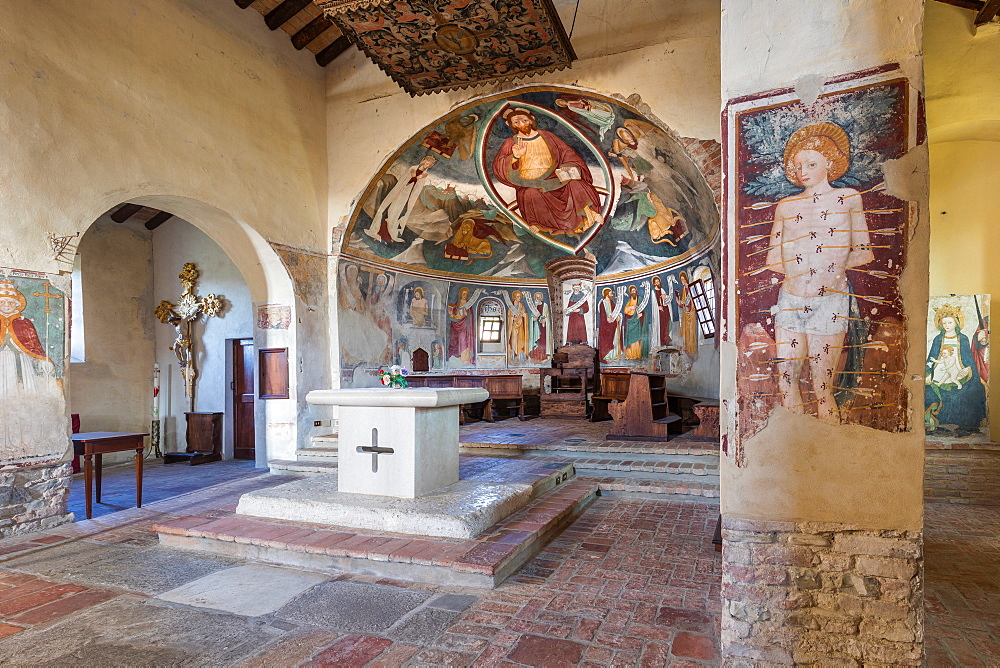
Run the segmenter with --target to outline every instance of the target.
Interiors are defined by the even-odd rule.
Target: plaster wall
[[[103,212],[123,201],[147,195],[167,195],[206,203],[269,238],[304,247],[324,247],[326,172],[323,73],[309,53],[290,50],[287,35],[262,29],[259,13],[241,10],[232,3],[191,0],[137,0],[125,4],[86,0],[68,3],[51,0],[15,0],[5,3],[5,19],[0,26],[4,55],[0,70],[0,128],[7,140],[0,161],[0,229],[20,243],[0,247],[0,265],[47,271],[57,270],[45,234],[70,235],[83,231]],[[207,228],[219,240],[221,232]]]
[[[924,3],[911,0],[870,0],[852,3],[839,0],[821,0],[805,3],[798,0],[769,0],[765,2],[723,0],[722,5],[722,39],[721,62],[723,100],[777,88],[800,85],[803,93],[816,91],[826,78],[894,62],[907,63],[921,52],[921,46]],[[919,80],[920,62],[914,61],[910,77]]]
[[[740,467],[730,458],[723,458],[721,470],[722,513],[755,520],[826,521],[859,528],[919,530],[922,525],[923,432],[922,413],[929,226],[926,204],[927,147],[919,146],[884,169],[888,193],[915,203],[905,268],[898,285],[908,320],[905,386],[910,396],[909,430],[897,434],[855,425],[834,425],[778,407],[771,414],[765,428],[744,443],[747,465]],[[898,61],[914,95],[922,91],[921,50],[922,2],[846,3],[829,1],[806,4],[792,0],[770,1],[768,12],[761,12],[760,3],[747,0],[725,0],[722,17],[722,100],[782,88],[794,88],[798,97],[811,105],[827,79]],[[735,396],[736,360],[735,332],[731,330],[721,347],[721,397]],[[735,269],[733,252],[723,247],[723,257],[728,257],[730,278]],[[728,323],[734,323],[735,299],[729,299]],[[732,178],[735,167],[727,166],[727,178]],[[723,424],[729,415],[723,406]]]
[[[194,411],[226,412],[224,432],[225,458],[232,457],[232,410],[227,401],[230,394],[231,366],[227,364],[230,339],[254,337],[252,304],[248,288],[239,271],[230,258],[203,232],[187,222],[174,217],[153,231],[152,292],[151,308],[146,313],[147,321],[155,336],[155,361],[160,365],[162,438],[161,447],[164,451],[184,450],[186,446],[184,412],[188,410],[176,358],[169,348],[176,336],[174,328],[155,319],[151,309],[163,299],[174,303],[182,292],[178,275],[185,262],[193,262],[200,274],[194,293],[200,298],[211,292],[224,297],[227,305],[219,317],[201,319],[192,323],[195,365],[197,372]],[[145,388],[139,388],[144,403],[151,404],[151,386],[148,381]],[[151,361],[145,377],[152,379]],[[263,444],[258,442],[257,447],[263,449]],[[151,414],[148,406],[144,414]]]
[[[996,185],[1000,177],[1000,90],[996,84],[1000,71],[1000,25],[992,24],[973,29],[973,12],[937,3],[928,3],[925,40],[927,83],[927,109],[931,175],[931,250],[930,295],[990,293],[1000,295],[1000,277],[995,270],[1000,257],[1000,229],[997,225],[1000,197]],[[989,392],[990,415],[997,415],[1000,408],[1000,385],[993,383]],[[1000,425],[995,420],[990,427],[992,441],[1000,440]]]
[[[151,389],[154,346],[152,279],[153,275],[152,233],[141,227],[115,224],[108,216],[102,216],[84,233],[78,248],[81,264],[86,351],[85,362],[71,363],[68,398],[69,412],[81,414],[81,431],[149,432],[151,411]],[[105,454],[105,463],[130,460],[133,452]]]

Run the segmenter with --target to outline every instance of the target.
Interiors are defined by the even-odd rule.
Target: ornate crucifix
[[[194,383],[196,372],[194,365],[194,349],[191,333],[191,323],[201,316],[210,317],[218,316],[224,305],[224,298],[211,293],[202,298],[195,296],[194,290],[199,274],[193,263],[185,263],[179,275],[183,290],[176,304],[163,300],[155,310],[156,317],[163,323],[169,323],[175,327],[177,336],[171,347],[177,358],[189,405],[187,410],[194,411]]]

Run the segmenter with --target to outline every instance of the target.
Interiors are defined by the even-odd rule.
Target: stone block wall
[[[24,534],[53,527],[72,520],[72,515],[67,513],[67,503],[72,472],[69,462],[50,466],[0,469],[0,538]]]
[[[723,644],[729,648],[730,665],[793,664],[823,663],[848,666],[881,664],[920,665],[922,658],[922,534],[913,532],[859,530],[838,524],[756,521],[723,517]]]
[[[927,443],[924,482],[925,502],[932,502],[995,506],[1000,506],[1000,444],[994,443],[972,444],[945,443],[941,444]]]

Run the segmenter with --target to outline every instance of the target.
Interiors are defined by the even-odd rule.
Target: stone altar
[[[359,388],[311,391],[306,397],[307,403],[340,406],[338,466],[338,488],[340,492],[409,498],[415,498],[459,481],[459,405],[484,401],[490,396],[483,388],[415,388],[409,389]]]

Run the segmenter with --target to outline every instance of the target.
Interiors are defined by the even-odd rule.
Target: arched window
[[[503,306],[499,299],[492,298],[485,298],[480,300],[477,309],[477,320],[478,324],[477,333],[478,350],[482,353],[501,353],[505,352],[503,331],[504,329]]]

